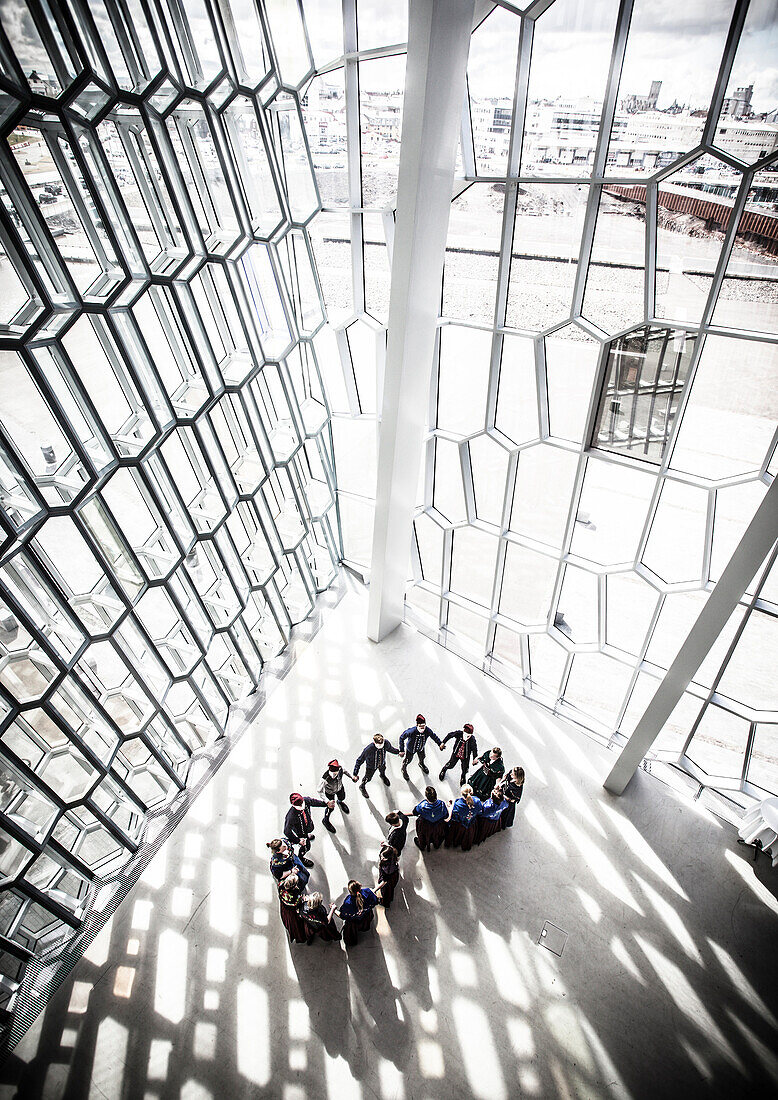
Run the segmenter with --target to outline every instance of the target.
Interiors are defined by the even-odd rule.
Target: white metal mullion
[[[360,128],[359,75],[357,56],[357,23],[356,0],[342,0],[344,36],[344,82],[346,109],[346,133],[349,201],[349,221],[354,311],[358,315],[364,314],[365,308],[363,222],[359,211],[362,207],[361,139]]]
[[[469,84],[467,84],[465,95],[463,99],[460,132],[460,146],[462,158],[463,169],[465,177],[476,177],[477,173],[475,157],[470,106]]]

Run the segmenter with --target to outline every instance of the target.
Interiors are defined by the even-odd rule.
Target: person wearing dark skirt
[[[293,851],[288,842],[282,839],[275,839],[266,845],[271,850],[270,871],[276,882],[280,882],[287,874],[294,871],[296,873],[301,886],[305,887],[309,881],[310,873],[301,860]]]
[[[454,801],[450,811],[446,828],[445,847],[460,847],[464,851],[470,850],[474,841],[476,830],[476,821],[481,812],[482,806],[481,800],[473,796],[473,792],[470,786],[466,785],[461,788],[461,797]]]
[[[484,753],[480,758],[480,766],[472,775],[469,782],[475,795],[482,800],[490,796],[495,785],[504,774],[504,766],[501,749],[496,747],[489,752]]]
[[[317,934],[324,942],[341,941],[341,934],[336,925],[333,916],[336,906],[334,902],[328,909],[324,906],[322,893],[314,892],[302,897],[299,913],[307,932],[307,944],[311,945]]]
[[[415,844],[421,851],[429,851],[433,846],[437,851],[443,843],[445,838],[445,825],[448,815],[448,810],[445,802],[438,798],[435,787],[429,786],[425,790],[425,799],[418,803],[412,812],[416,819],[416,835],[413,840]]]
[[[401,811],[393,811],[386,815],[385,821],[392,826],[387,837],[386,843],[392,846],[396,851],[399,856],[402,852],[406,843],[407,837],[407,828],[410,819],[408,815]]]
[[[380,904],[388,911],[394,896],[395,889],[399,880],[399,872],[398,853],[392,845],[385,843],[381,846],[378,865],[378,876],[379,880],[376,892]]]
[[[508,804],[502,789],[498,783],[494,788],[489,799],[483,801],[482,812],[476,822],[476,832],[474,843],[479,844],[500,831],[502,814],[507,810]]]
[[[278,890],[281,918],[291,943],[303,943],[307,941],[308,935],[305,925],[300,915],[300,911],[303,889],[295,872],[290,872],[278,883]]]
[[[348,892],[337,913],[343,921],[343,940],[346,946],[354,946],[358,940],[359,933],[368,931],[372,925],[375,906],[379,905],[379,899],[372,890],[355,880],[351,880],[348,884]]]
[[[501,826],[503,830],[512,827],[514,823],[516,808],[522,797],[524,788],[525,774],[523,767],[514,767],[508,775],[503,785],[503,792],[508,804],[506,809],[501,818]]]

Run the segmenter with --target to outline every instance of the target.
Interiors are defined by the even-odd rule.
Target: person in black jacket
[[[313,861],[307,858],[305,854],[310,848],[314,835],[314,826],[312,816],[310,812],[310,807],[334,807],[334,802],[328,803],[324,801],[297,793],[292,793],[290,797],[291,806],[286,815],[283,832],[291,845],[299,844],[299,856],[303,864],[307,867],[315,866]]]
[[[473,729],[473,724],[465,723],[463,729],[450,732],[443,740],[442,747],[450,740],[454,742],[450,759],[439,772],[439,779],[443,780],[447,771],[458,765],[461,767],[461,784],[465,785],[471,761],[477,758],[478,748]]]
[[[403,732],[399,740],[400,754],[403,760],[402,769],[402,776],[408,781],[408,764],[417,756],[421,771],[425,774],[429,773],[425,760],[426,741],[430,737],[440,748],[443,744],[432,729],[427,726],[425,716],[419,713],[416,717],[416,724]]]
[[[406,843],[409,818],[410,816],[399,810],[389,812],[384,819],[391,827],[386,843],[391,846],[397,853],[398,857],[402,852]]]
[[[365,776],[360,785],[360,789],[365,798],[369,798],[366,786],[377,769],[384,784],[390,786],[390,781],[386,774],[386,752],[399,756],[399,750],[388,741],[384,739],[383,735],[376,733],[373,738],[372,742],[364,748],[355,763],[353,771],[354,776],[358,776],[361,766],[365,763]]]

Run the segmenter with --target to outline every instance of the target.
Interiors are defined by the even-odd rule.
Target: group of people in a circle
[[[402,732],[398,749],[378,733],[359,755],[351,772],[346,771],[336,758],[329,762],[316,791],[322,798],[292,793],[282,836],[270,842],[270,869],[278,887],[281,917],[291,942],[311,944],[317,935],[326,941],[343,940],[349,947],[357,942],[359,933],[370,930],[377,905],[389,909],[399,878],[399,860],[407,839],[407,829],[411,816],[416,818],[415,844],[423,853],[444,846],[466,850],[514,824],[516,807],[523,794],[524,770],[516,766],[506,775],[500,747],[495,747],[479,756],[472,723],[439,739],[420,713],[414,725]],[[344,900],[326,907],[321,892],[305,893],[314,863],[308,856],[315,835],[311,808],[324,808],[323,826],[333,833],[337,831],[330,818],[337,804],[346,816],[350,811],[346,801],[344,778],[356,783],[363,763],[366,769],[359,790],[368,799],[367,784],[377,771],[385,786],[392,785],[386,773],[387,753],[401,756],[403,777],[409,781],[408,766],[415,759],[426,776],[426,740],[431,739],[442,749],[452,741],[450,757],[438,774],[441,782],[450,768],[460,768],[461,792],[457,799],[441,800],[433,786],[425,787],[425,796],[408,815],[396,809],[385,816],[390,830],[380,849],[375,890],[351,879]],[[342,936],[334,921],[336,911],[343,923]],[[467,773],[475,762],[478,766],[467,783]]]

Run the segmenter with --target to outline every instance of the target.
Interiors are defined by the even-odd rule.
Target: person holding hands
[[[314,826],[312,816],[310,812],[310,807],[325,807],[334,808],[334,802],[327,802],[297,793],[292,793],[290,797],[291,806],[286,816],[284,824],[284,835],[292,846],[299,845],[299,856],[303,864],[307,867],[315,866],[313,861],[307,858],[305,853],[310,849],[311,843],[314,838]]]
[[[373,736],[372,742],[365,747],[357,759],[352,774],[357,777],[363,762],[365,766],[365,775],[360,785],[360,790],[365,798],[370,798],[366,789],[366,784],[370,781],[377,769],[385,786],[390,786],[390,781],[386,774],[386,756],[387,752],[392,754],[399,755],[399,750],[383,737],[379,732]]]
[[[357,783],[356,775],[346,772],[336,758],[328,763],[327,769],[323,774],[316,792],[320,794],[327,800],[327,807],[323,816],[323,826],[333,834],[337,831],[331,823],[330,818],[336,799],[343,813],[347,815],[351,812],[346,802],[343,778],[347,776],[352,782]]]
[[[466,782],[468,771],[472,760],[476,759],[478,752],[478,748],[471,723],[465,723],[462,730],[455,730],[446,735],[441,744],[442,748],[448,741],[453,741],[451,756],[439,773],[439,780],[443,780],[447,771],[459,765],[461,771],[460,780],[461,785]]]
[[[432,729],[427,726],[425,716],[419,712],[416,717],[416,724],[405,730],[400,737],[399,742],[400,754],[403,761],[402,768],[402,774],[405,779],[409,779],[407,768],[410,762],[417,756],[420,769],[425,775],[430,772],[425,762],[426,741],[429,737],[442,749],[442,743]]]

